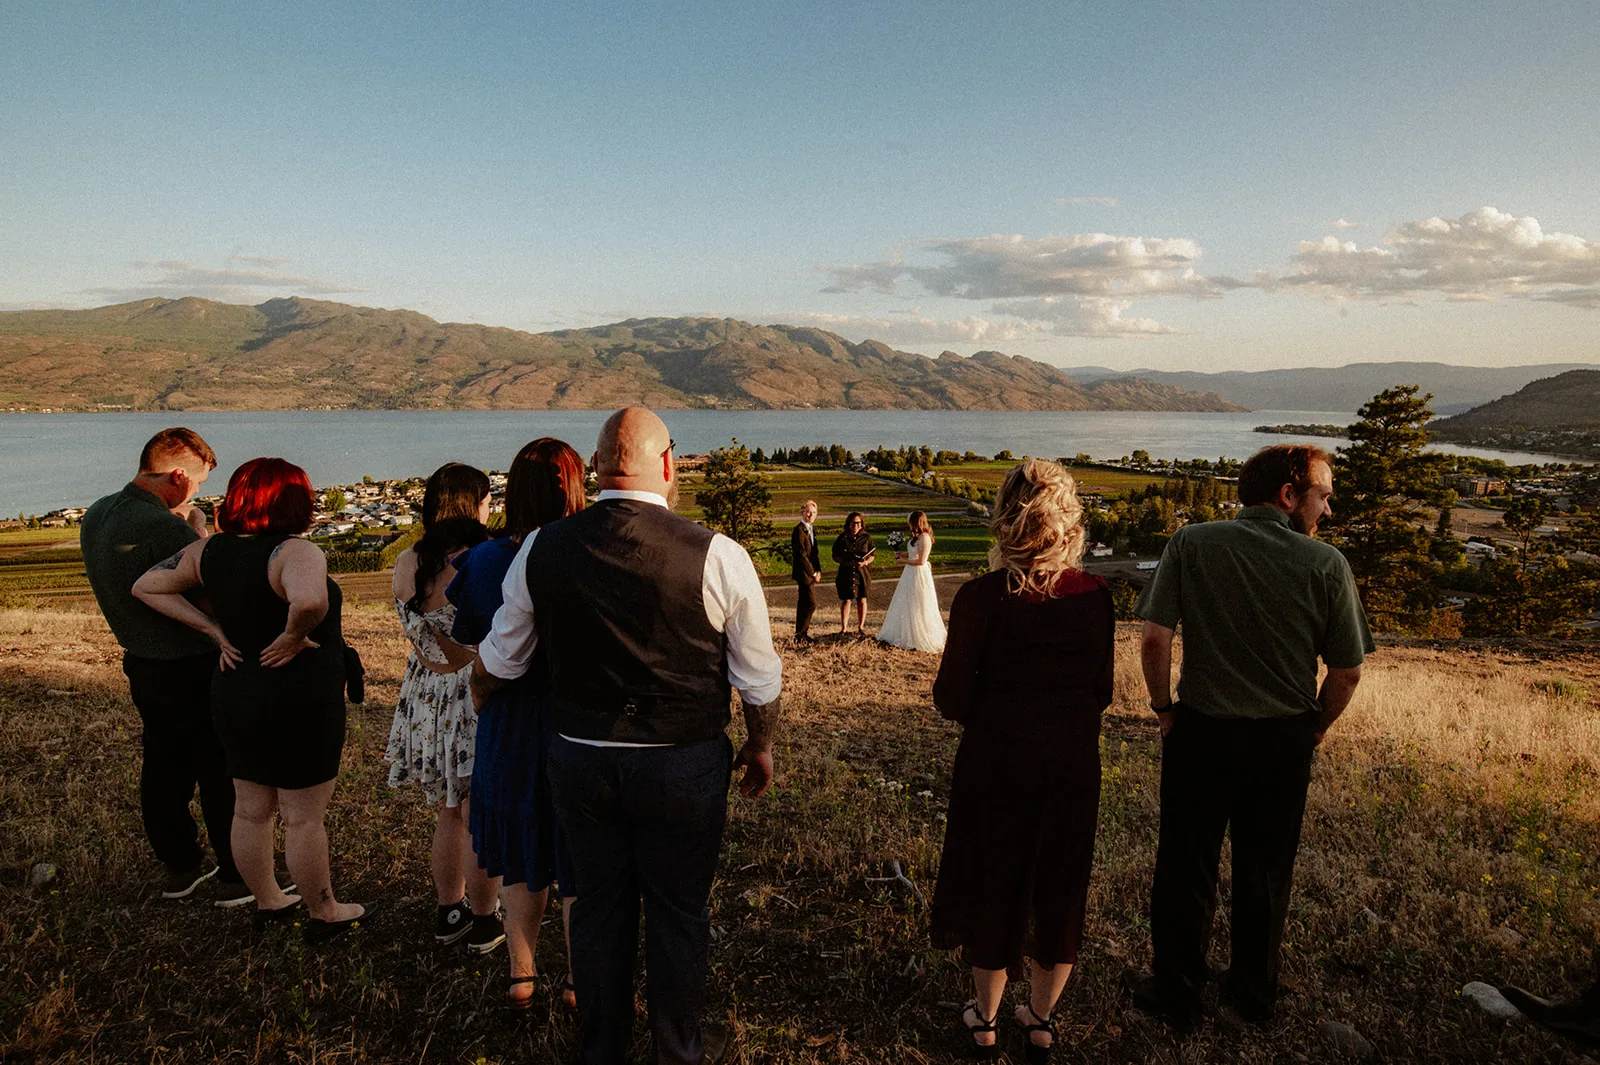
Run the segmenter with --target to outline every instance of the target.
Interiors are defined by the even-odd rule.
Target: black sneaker
[[[435,941],[441,945],[450,945],[459,941],[472,931],[473,923],[471,910],[467,900],[463,898],[460,902],[447,906],[439,906],[435,934]]]
[[[487,915],[472,915],[470,933],[466,945],[467,952],[475,954],[487,954],[500,945],[506,938],[503,921],[501,914],[497,911]]]
[[[255,901],[255,895],[243,881],[226,880],[218,877],[213,888],[213,905],[218,908],[228,909],[242,907]],[[277,872],[275,876],[281,891],[286,894],[294,892],[296,886],[285,872]]]
[[[188,897],[202,883],[217,873],[218,868],[214,861],[208,857],[203,857],[198,864],[190,868],[177,870],[169,869],[162,886],[161,895],[162,899],[178,899]]]

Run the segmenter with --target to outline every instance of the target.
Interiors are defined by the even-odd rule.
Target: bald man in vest
[[[781,662],[773,648],[765,596],[750,556],[737,542],[672,513],[678,490],[672,439],[660,418],[642,407],[614,413],[602,429],[593,461],[601,489],[596,504],[529,534],[504,581],[505,601],[474,665],[474,691],[479,697],[528,670],[536,646],[548,678],[554,730],[548,768],[555,805],[572,857],[576,897],[571,916],[572,962],[582,1022],[582,1059],[589,1065],[621,1065],[631,1042],[639,912],[643,897],[649,1021],[658,1065],[690,1065],[721,1060],[728,1050],[725,1028],[702,1026],[710,937],[708,902],[719,855],[732,770],[743,768],[740,791],[753,799],[765,792],[773,777],[772,747],[782,682]],[[747,738],[736,754],[726,734],[734,688],[741,695]]]

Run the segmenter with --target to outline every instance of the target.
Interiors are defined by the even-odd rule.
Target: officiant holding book
[[[847,624],[850,604],[854,602],[856,606],[857,632],[864,635],[864,623],[871,583],[870,567],[875,557],[875,544],[867,532],[864,517],[860,512],[851,512],[846,519],[844,530],[834,542],[831,558],[840,566],[835,581],[841,607],[841,635],[848,631]]]

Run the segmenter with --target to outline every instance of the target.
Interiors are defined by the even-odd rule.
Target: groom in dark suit
[[[818,507],[815,501],[807,499],[800,508],[800,521],[794,528],[791,537],[792,576],[798,586],[795,626],[795,642],[810,643],[809,624],[815,611],[815,587],[822,579],[819,554],[814,527]]]

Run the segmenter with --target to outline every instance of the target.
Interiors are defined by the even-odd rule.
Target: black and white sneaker
[[[169,869],[162,886],[161,897],[165,899],[179,899],[187,897],[202,883],[218,872],[218,867],[210,857],[204,857],[194,867],[187,869]]]
[[[442,946],[454,944],[469,934],[473,928],[473,917],[468,901],[464,898],[460,901],[450,906],[439,906],[435,934],[435,941]]]
[[[498,910],[488,915],[473,915],[471,919],[470,933],[466,945],[467,952],[474,954],[488,954],[506,940],[503,919]]]

